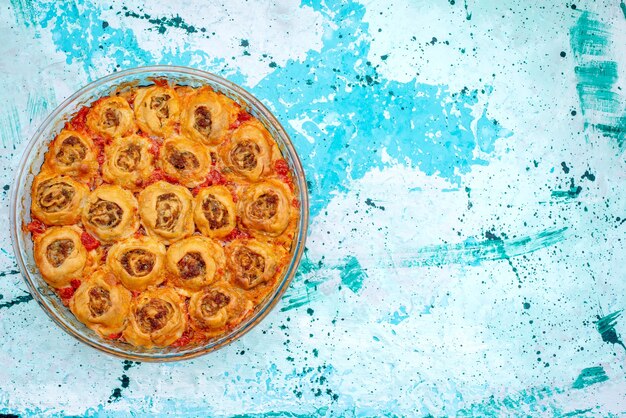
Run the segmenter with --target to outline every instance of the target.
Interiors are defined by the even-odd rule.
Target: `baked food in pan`
[[[160,78],[152,85],[121,88],[117,94],[101,98],[79,111],[50,143],[40,171],[32,184],[31,201],[32,232],[36,263],[42,275],[79,320],[103,337],[145,347],[176,347],[204,343],[227,333],[247,318],[275,287],[288,262],[299,212],[293,189],[293,176],[274,139],[261,123],[229,98],[207,86],[196,87],[178,86]]]

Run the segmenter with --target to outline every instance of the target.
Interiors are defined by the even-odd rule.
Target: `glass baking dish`
[[[218,349],[239,338],[258,324],[278,302],[296,273],[304,249],[307,231],[309,202],[304,172],[297,154],[286,132],[279,122],[259,100],[237,85],[211,73],[190,68],[174,66],[151,66],[131,69],[109,75],[91,83],[74,94],[57,107],[44,121],[26,147],[14,179],[11,197],[11,236],[17,263],[33,297],[56,324],[76,339],[103,352],[130,360],[160,362],[190,359]],[[33,245],[30,235],[22,226],[30,222],[31,186],[34,177],[39,171],[50,141],[58,134],[65,124],[81,107],[89,105],[100,97],[109,95],[120,89],[150,84],[154,78],[165,78],[176,84],[195,87],[207,85],[233,99],[265,125],[274,138],[295,176],[295,195],[299,202],[299,219],[291,250],[291,261],[280,277],[273,291],[261,302],[250,316],[226,335],[201,346],[185,347],[148,348],[138,347],[115,340],[105,340],[80,322],[75,317],[43,279],[35,263],[33,255]]]

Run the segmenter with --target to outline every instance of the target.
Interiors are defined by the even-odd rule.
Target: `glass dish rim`
[[[268,108],[256,97],[240,86],[218,75],[202,70],[189,67],[168,65],[136,67],[112,73],[89,83],[75,92],[55,108],[41,123],[25,147],[12,184],[10,203],[10,224],[12,245],[18,267],[31,295],[52,321],[64,331],[79,341],[97,350],[116,357],[134,361],[151,362],[169,362],[187,360],[201,356],[217,350],[240,338],[260,323],[274,308],[295,276],[305,248],[309,218],[309,199],[306,178],[300,159],[289,136],[282,125]],[[35,145],[45,140],[44,136],[52,127],[54,123],[67,109],[69,105],[84,95],[106,84],[134,75],[138,76],[147,73],[180,74],[202,78],[233,91],[260,112],[279,135],[292,163],[299,192],[300,206],[300,216],[298,224],[298,233],[293,244],[296,248],[287,269],[283,274],[282,281],[276,286],[273,294],[268,296],[264,303],[255,314],[246,320],[239,327],[217,340],[184,353],[133,353],[108,345],[105,340],[99,337],[95,340],[75,331],[57,314],[55,309],[45,301],[46,297],[39,292],[26,266],[22,253],[28,250],[21,247],[17,230],[22,228],[23,219],[18,219],[19,194],[20,184],[27,173],[30,157]]]

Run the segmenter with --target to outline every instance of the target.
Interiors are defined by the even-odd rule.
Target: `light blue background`
[[[285,125],[303,161],[311,193],[311,235],[299,274],[279,305],[260,326],[235,343],[209,356],[178,364],[134,364],[106,356],[74,341],[54,326],[28,294],[16,267],[8,233],[0,240],[0,365],[0,412],[30,415],[186,415],[245,416],[516,415],[606,415],[626,412],[624,324],[626,264],[625,56],[626,6],[618,0],[563,2],[437,0],[414,2],[217,2],[185,1],[141,6],[141,2],[49,1],[12,0],[0,9],[1,96],[0,127],[0,216],[8,229],[9,186],[27,140],[50,111],[82,85],[117,70],[151,64],[185,65],[214,72],[244,86],[264,102]]]

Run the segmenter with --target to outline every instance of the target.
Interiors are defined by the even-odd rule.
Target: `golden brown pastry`
[[[177,94],[172,88],[163,86],[153,86],[139,89],[138,88],[134,102],[134,111],[137,123],[141,130],[151,135],[164,137],[173,132],[175,125],[179,122],[180,102]]]
[[[236,119],[240,109],[235,105],[233,101],[225,96],[215,92],[209,87],[203,87],[186,96],[181,114],[181,130],[184,135],[193,140],[209,145],[216,145],[220,143],[224,140],[230,126]]]
[[[130,291],[120,284],[112,273],[105,269],[100,269],[84,279],[70,301],[70,309],[78,319],[88,327],[104,337],[121,332],[126,326],[132,296]]]
[[[106,242],[110,242],[126,238],[133,234],[139,228],[139,220],[137,212],[137,201],[131,192],[116,185],[105,185],[98,186],[87,199],[82,211],[82,222],[87,231],[94,235],[100,240]]]
[[[70,176],[82,182],[89,182],[98,170],[97,153],[94,148],[93,140],[81,133],[75,131],[63,129],[51,144],[49,149],[46,154],[44,166],[48,171],[62,175]]]
[[[89,192],[87,186],[76,181],[70,177],[64,176],[57,176],[49,172],[43,172],[36,176],[32,184],[31,199],[32,200],[31,207],[32,214],[47,225],[68,225],[76,223],[80,218],[82,205]]]
[[[164,141],[160,151],[159,160],[159,165],[164,172],[175,179],[184,186],[192,188],[204,182],[211,168],[211,158],[207,147],[200,143],[192,141],[182,137],[172,137]]]
[[[125,137],[119,137],[114,140],[105,148],[106,158],[102,168],[102,174],[105,181],[117,184],[132,191],[137,191],[150,176],[154,169],[153,164],[154,154],[150,151],[152,145],[150,140],[137,134]]]
[[[196,235],[175,243],[170,246],[167,251],[167,267],[171,275],[172,283],[177,287],[188,290],[197,290],[214,282],[222,277],[224,273],[225,259],[224,252],[221,245],[210,239],[205,237]]]
[[[220,156],[224,165],[223,172],[230,177],[241,178],[253,181],[257,181],[263,176],[267,176],[271,171],[272,153],[271,142],[271,137],[268,132],[258,120],[251,120],[244,123],[234,130],[230,139],[220,149]]]
[[[34,258],[42,276],[47,283],[56,288],[62,288],[70,285],[71,280],[76,279],[80,279],[88,259],[87,252],[81,241],[81,231],[78,227],[72,226],[50,227],[44,232],[36,237],[34,241]]]
[[[142,223],[148,235],[161,241],[167,245],[191,235],[194,231],[194,226],[192,212],[192,193],[186,188],[178,185],[174,185],[164,181],[159,181],[145,188],[139,195],[139,211]]]
[[[138,238],[129,238],[115,244],[109,249],[106,262],[107,266],[123,284],[126,288],[137,291],[144,290],[149,286],[155,286],[161,284],[165,278],[165,264],[166,248],[162,243],[153,238],[143,236]]]
[[[129,324],[123,333],[123,337],[132,344],[147,347],[166,347],[181,337],[187,325],[187,319],[183,299],[171,288],[163,287],[143,292],[132,301]]]
[[[227,266],[231,273],[231,279],[233,283],[244,289],[248,290],[271,280],[277,272],[277,264],[278,256],[275,251],[270,245],[259,242],[255,240],[243,240],[239,239],[233,241],[225,247],[225,251],[227,262]]]
[[[86,117],[86,123],[90,130],[97,134],[100,134],[106,137],[111,138],[133,134],[137,131],[133,112],[129,104],[124,98],[113,96],[104,99],[98,100],[92,107]]]
[[[280,235],[288,227],[292,214],[292,198],[291,193],[283,183],[275,180],[269,180],[259,183],[253,184],[246,189],[238,203],[238,211],[242,225],[254,234],[260,234],[274,237]]]
[[[253,310],[253,303],[239,290],[224,282],[218,282],[200,291],[193,294],[190,299],[188,309],[191,325],[198,331],[211,335],[215,335],[221,333],[225,327],[239,323],[244,316]]]
[[[215,185],[201,189],[194,199],[194,216],[195,224],[202,234],[212,238],[221,238],[226,236],[236,227],[236,207],[230,190],[224,186],[219,185]]]

